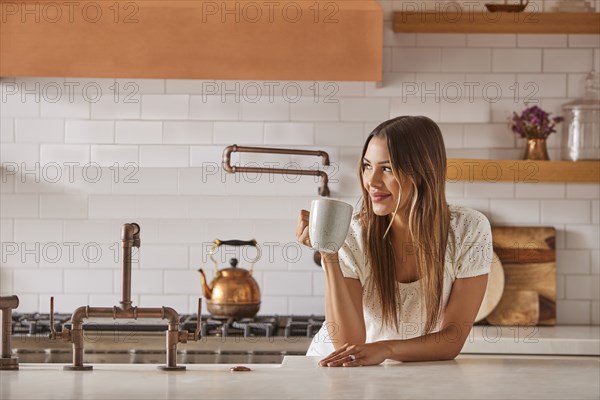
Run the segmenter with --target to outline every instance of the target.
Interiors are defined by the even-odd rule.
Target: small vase
[[[546,140],[545,138],[532,138],[527,140],[527,146],[523,160],[549,160],[547,149]]]

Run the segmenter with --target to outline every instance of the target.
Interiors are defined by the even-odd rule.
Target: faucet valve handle
[[[53,340],[54,340],[61,337],[61,333],[56,332],[54,324],[54,298],[52,295],[50,298],[50,331],[49,338]]]
[[[192,340],[196,341],[199,340],[200,336],[201,326],[202,319],[201,321],[202,303],[202,298],[198,298],[198,307],[197,320],[197,324],[196,329],[194,333],[194,339]]]

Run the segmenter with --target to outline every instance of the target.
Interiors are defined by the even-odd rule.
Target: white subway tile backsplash
[[[139,146],[140,156],[140,168],[157,167],[165,167],[169,168],[174,167],[185,167],[189,166],[190,151],[188,146],[164,145],[144,145]]]
[[[118,174],[113,180],[113,193],[116,194],[154,195],[159,194],[177,194],[178,183],[177,179],[178,173],[176,169],[172,168],[163,169],[159,168],[140,168],[133,165],[126,166],[118,170]]]
[[[139,94],[160,94],[165,93],[165,89],[166,85],[165,80],[161,79],[135,79],[126,78],[122,79],[116,79],[116,84],[119,91],[121,95],[134,93]]]
[[[315,124],[315,145],[340,146],[360,146],[364,143],[363,125],[359,123],[336,123],[320,122]]]
[[[46,242],[61,241],[63,238],[63,223],[58,220],[46,220],[24,219],[16,219],[14,222],[14,240],[17,242]]]
[[[585,49],[545,49],[543,52],[543,72],[569,72],[573,73],[578,72],[589,72],[593,66],[593,52]]]
[[[288,307],[288,296],[262,296],[260,309],[258,313],[260,315],[284,315],[289,314]]]
[[[192,168],[180,169],[178,178],[179,182],[179,194],[192,195],[223,195],[226,193],[225,180],[225,175],[226,173],[218,163],[205,163],[203,168]]]
[[[567,41],[568,35],[560,34],[518,34],[517,37],[517,43],[518,47],[541,48],[562,48],[567,47]]]
[[[517,77],[522,86],[520,97],[521,102],[529,100],[539,99],[545,97],[566,97],[566,74],[519,74]],[[518,110],[525,107],[519,107],[515,104],[515,108]]]
[[[591,262],[591,273],[594,275],[599,275],[600,273],[600,251],[598,250],[592,250],[591,252],[590,250]]]
[[[291,103],[291,121],[339,121],[340,117],[340,103],[338,99],[331,99],[315,97],[302,97],[297,102]]]
[[[538,49],[494,49],[492,53],[492,70],[495,72],[542,72],[542,51]]]
[[[141,119],[159,120],[178,119],[187,119],[189,115],[189,96],[185,95],[143,95],[142,98]]]
[[[592,223],[595,224],[599,224],[600,222],[600,200],[593,200],[592,203]]]
[[[591,324],[594,325],[600,325],[600,301],[592,301],[591,304]]]
[[[585,86],[587,74],[581,73],[569,73],[567,79],[568,89],[567,96],[571,98],[577,98],[582,97],[585,92]]]
[[[0,269],[0,296],[6,296],[11,295],[15,293],[13,289],[13,269],[7,268],[3,265]]]
[[[63,182],[58,184],[46,185],[45,192],[53,193],[60,192],[57,190],[52,190],[47,187],[55,185],[58,189],[64,182],[64,192],[76,194],[93,194],[110,193],[112,189],[112,181],[120,178],[118,174],[119,170],[115,167],[111,168],[102,168],[96,163],[92,162],[82,167],[77,167],[73,169],[73,179],[70,179],[69,170],[65,168],[63,175]]]
[[[404,48],[392,48],[392,71],[397,72],[431,71],[441,71],[442,54],[441,49],[429,48]]]
[[[549,199],[551,198],[556,199],[565,199],[565,184],[559,183],[554,184],[552,183],[521,183],[516,186],[515,196],[519,198],[526,198]]]
[[[565,300],[557,302],[557,320],[559,320],[562,325],[589,325],[591,321],[590,305],[590,301],[574,300]]]
[[[556,299],[559,300],[564,300],[565,298],[565,286],[566,276],[564,275],[556,275]]]
[[[541,203],[542,207],[541,212],[541,222],[545,224],[548,223],[589,223],[591,219],[591,209],[589,201],[563,200],[542,200]]]
[[[64,143],[65,139],[65,122],[61,119],[49,119],[42,118],[38,119],[15,119],[15,142],[48,143]]]
[[[165,121],[163,128],[163,144],[211,144],[213,139],[213,130],[214,124],[211,122],[189,121]]]
[[[32,95],[26,95],[19,91],[19,86],[15,84],[3,82],[0,88],[0,94],[2,94],[2,99],[0,103],[0,114],[4,117],[38,117],[40,114],[40,103],[41,99],[37,99]]]
[[[73,96],[68,96],[61,96],[56,100],[43,98],[41,102],[41,117],[62,118],[90,118],[90,100],[82,96],[77,95]]]
[[[26,170],[39,170],[39,152],[40,152],[38,144],[29,144],[3,143],[0,147],[0,163],[5,164],[11,164],[11,172],[22,173]]]
[[[4,194],[0,203],[0,215],[4,218],[37,218],[39,215],[39,197],[36,195],[5,194]]]
[[[42,165],[53,163],[63,166],[67,166],[67,171],[70,166],[83,167],[89,162],[89,146],[85,145],[48,145],[42,144],[40,147],[40,161]]]
[[[96,102],[91,104],[91,119],[97,119],[123,120],[126,119],[139,119],[141,114],[141,96],[137,94],[133,94],[129,92],[116,98],[107,96],[100,99]]]
[[[138,146],[132,145],[91,145],[91,163],[95,163],[103,167],[123,167],[127,165],[137,165],[139,161],[138,154],[139,150]],[[115,176],[114,169],[104,172],[111,173]]]
[[[501,224],[505,225],[509,223],[514,223],[515,225],[534,224],[540,224],[540,205],[538,201],[532,200],[496,200],[492,199],[490,202],[491,214],[491,224]]]
[[[11,142],[15,142],[15,128],[14,130],[15,120],[12,118],[6,118],[2,117],[0,120],[0,142],[4,143]]]
[[[293,122],[285,123],[272,123],[265,123],[264,136],[265,144],[272,145],[310,145],[314,144],[314,123],[308,123]]]
[[[61,218],[65,219],[80,218],[88,218],[88,196],[84,195],[42,195],[40,198],[40,218]]]
[[[570,249],[600,249],[600,225],[570,225],[566,225],[566,247]]]
[[[196,119],[213,121],[226,120],[238,120],[240,116],[240,99],[237,99],[235,95],[203,95],[199,96],[191,96],[190,103],[190,119]]]
[[[126,196],[120,195],[116,196],[104,195],[93,195],[89,197],[89,219],[129,218],[137,215],[137,204],[135,196]]]
[[[146,245],[142,248],[140,248],[140,265],[142,269],[178,270],[187,269],[188,267],[188,248],[183,245]]]
[[[591,34],[573,34],[568,36],[568,47],[571,48],[583,47],[584,48],[600,48],[600,35],[596,34],[597,35]]]
[[[242,98],[240,103],[241,115],[241,120],[252,121],[290,121],[290,108],[291,102],[288,98],[282,97],[261,96],[256,100],[252,99],[251,101],[248,99]]]
[[[490,122],[491,116],[490,102],[482,99],[471,101],[465,99],[454,102],[453,100],[442,101],[440,109],[440,122],[453,123],[463,122],[468,123],[485,123]]]
[[[459,48],[442,48],[441,70],[449,72],[452,71],[477,72],[489,72],[491,69],[491,50],[487,49]]]
[[[161,295],[153,294],[151,295],[140,295],[139,306],[142,307],[153,307],[155,308],[164,306],[166,307],[170,307],[176,310],[180,313],[196,312],[196,310],[189,310],[188,307],[189,305],[187,296],[183,295]]]
[[[216,122],[214,125],[214,144],[222,144],[229,145],[233,144],[244,145],[256,145],[264,143],[264,122]]]
[[[464,124],[464,137],[465,147],[474,148],[507,148],[514,147],[514,134],[507,129],[505,125],[501,124]]]
[[[88,220],[70,221],[64,221],[64,241],[78,243],[83,246],[86,244],[91,243],[89,245],[114,243],[120,241],[120,232],[122,223],[115,221],[100,221]]]
[[[198,271],[194,270],[190,270],[174,271],[169,270],[164,272],[163,290],[165,294],[184,294],[197,293],[199,298],[201,292],[200,275]]]
[[[515,34],[468,34],[467,37],[467,47],[516,47],[517,39]]]
[[[19,293],[19,297],[21,300],[21,293],[25,294],[28,293],[61,293],[63,290],[63,271],[56,269],[57,270],[43,269],[15,269],[13,272],[14,279],[13,286],[14,292]],[[19,311],[21,311],[21,307],[19,307]]]
[[[64,270],[64,284],[65,292],[70,293],[113,293],[113,282],[112,271],[106,270],[99,270],[84,269],[80,270]]]
[[[583,275],[581,276],[566,276],[566,298],[570,300],[599,300],[600,282],[600,276],[596,275]]]
[[[116,123],[116,143],[135,144],[160,144],[162,141],[162,122],[146,121],[120,121]]]
[[[466,39],[467,35],[463,34],[449,34],[427,33],[417,33],[416,36],[416,46],[419,47],[464,47],[466,44]]]
[[[325,311],[325,301],[324,297],[318,296],[320,297],[315,296],[311,297],[306,296],[302,297],[297,297],[289,296],[289,310],[288,312],[292,315],[323,315]]]
[[[141,294],[139,295],[162,293],[164,280],[163,277],[164,273],[163,271],[135,269],[132,272],[132,285],[131,289],[132,293]],[[113,284],[115,289],[118,290],[122,285],[122,275],[121,271],[113,271]]]
[[[493,182],[487,183],[479,182],[465,183],[465,196],[473,198],[513,198],[515,193],[515,184],[507,182]]]
[[[9,219],[3,215],[2,214],[2,218],[0,220],[0,242],[4,242],[13,241],[13,219]]]
[[[113,121],[67,121],[65,129],[65,143],[88,143],[92,144],[113,143],[114,139],[115,125]]]
[[[389,118],[393,118],[397,116],[408,115],[421,115],[426,116],[435,121],[440,121],[440,108],[441,110],[440,102],[436,102],[434,99],[420,98],[408,98],[404,99],[400,98],[392,98],[390,106],[390,113]],[[378,121],[383,123],[383,119]]]
[[[342,121],[354,122],[363,121],[367,121],[382,122],[389,119],[390,111],[389,99],[348,98],[341,100],[341,117]]]
[[[416,75],[414,72],[396,73],[384,71],[383,80],[380,85],[373,83],[366,83],[366,93],[367,97],[393,97],[414,96],[413,91],[418,93],[419,85],[416,81]]]
[[[568,199],[600,199],[600,186],[597,184],[585,184],[571,183],[567,183],[566,186]]]
[[[462,124],[445,124],[441,123],[443,124],[438,124],[442,133],[446,149],[463,148],[463,136],[464,128]]]
[[[263,290],[264,296],[283,295],[289,296],[300,295],[310,296],[312,290],[311,286],[312,282],[312,274],[309,272],[279,272],[273,271],[264,275]]]
[[[576,274],[590,274],[590,263],[591,259],[589,250],[572,250],[562,249],[556,252],[556,262],[557,274],[571,275]]]

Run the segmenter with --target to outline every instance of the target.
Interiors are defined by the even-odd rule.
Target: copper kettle
[[[235,240],[223,241],[216,239],[208,253],[215,266],[215,275],[213,280],[210,285],[207,282],[206,275],[202,269],[197,270],[201,273],[201,279],[203,294],[207,301],[207,308],[212,315],[218,317],[231,317],[235,318],[252,317],[257,313],[260,307],[260,290],[256,281],[252,276],[254,264],[260,257],[260,248],[257,244],[256,240],[245,241]],[[257,256],[252,262],[249,270],[237,268],[238,260],[234,258],[230,260],[231,267],[219,270],[217,261],[213,257],[213,255],[220,245],[243,246],[254,246],[257,250]]]

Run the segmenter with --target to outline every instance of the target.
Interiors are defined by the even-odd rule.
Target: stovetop
[[[258,316],[251,318],[218,318],[208,315],[201,315],[201,337],[208,337],[305,337],[312,338],[318,331],[324,322],[324,316]],[[159,319],[153,320],[121,320],[91,319],[84,322],[83,329],[87,331],[118,332],[138,332],[142,333],[163,332],[167,330],[167,322]],[[50,319],[49,314],[32,313],[13,313],[12,317],[13,321],[12,334],[20,335],[45,335],[50,333]],[[185,330],[192,331],[196,329],[198,319],[196,314],[180,316],[180,328]],[[54,314],[54,327],[57,331],[61,331],[63,326],[70,327],[71,314]]]

